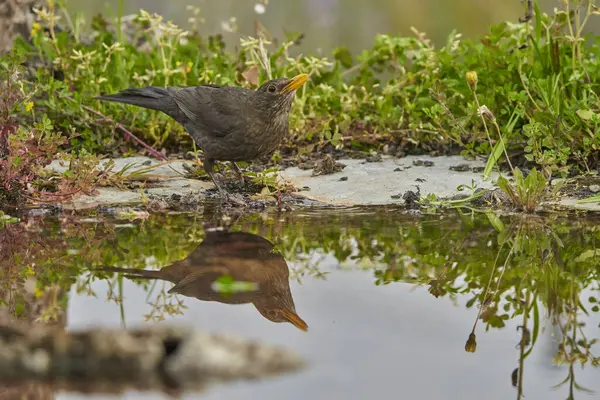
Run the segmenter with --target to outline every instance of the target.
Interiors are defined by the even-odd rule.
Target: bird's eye
[[[267,89],[269,93],[273,93],[276,92],[277,89],[276,88],[274,85],[269,85]]]

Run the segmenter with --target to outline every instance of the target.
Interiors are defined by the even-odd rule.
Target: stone
[[[383,156],[381,161],[368,163],[359,159],[343,159],[334,161],[328,158],[330,166],[338,164],[341,171],[329,171],[329,174],[313,176],[312,165],[308,168],[291,167],[280,171],[279,176],[282,180],[291,182],[303,196],[306,205],[322,202],[334,205],[381,205],[398,203],[396,195],[419,189],[422,197],[433,193],[439,198],[453,198],[466,193],[456,190],[461,185],[470,187],[474,183],[477,189],[492,189],[498,176],[497,172],[493,172],[489,178],[484,180],[482,173],[486,162],[479,160],[467,160],[461,156],[444,156],[427,158],[414,156],[407,156],[399,159],[391,156]],[[158,203],[152,203],[150,210],[164,209],[164,199],[168,203],[175,198],[193,200],[194,204],[203,205],[208,191],[215,188],[211,182],[185,178],[184,160],[172,160],[167,164],[142,156],[115,159],[114,171],[118,171],[130,162],[138,165],[131,170],[148,165],[159,165],[149,173],[157,179],[146,188],[147,198]],[[81,209],[111,206],[130,206],[142,204],[143,199],[139,190],[127,189],[122,190],[110,187],[100,187],[98,196],[80,196],[70,203],[61,204],[62,209]],[[577,198],[564,198],[557,201],[544,202],[542,206],[559,206],[563,208],[600,211],[600,202],[580,203]],[[48,168],[63,172],[66,168],[55,161]],[[600,189],[599,185],[590,185],[588,189]],[[460,165],[459,172],[450,169]]]
[[[61,388],[73,391],[96,391],[120,392],[127,389],[146,390],[159,390],[174,389],[188,391],[203,390],[207,385],[242,379],[257,379],[299,370],[306,365],[300,357],[286,349],[230,335],[199,332],[184,327],[159,325],[150,328],[129,330],[104,328],[75,332],[67,332],[63,329],[49,328],[42,325],[26,326],[0,326],[0,382],[18,383],[23,382],[58,383]]]

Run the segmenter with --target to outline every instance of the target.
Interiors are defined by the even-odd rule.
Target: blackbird
[[[210,230],[197,248],[184,259],[158,270],[148,270],[107,267],[99,269],[103,271],[122,273],[129,279],[158,279],[172,282],[176,284],[168,292],[175,293],[205,301],[214,301],[227,304],[241,304],[252,303],[263,317],[273,322],[289,322],[300,330],[307,331],[309,326],[297,315],[289,284],[289,270],[285,259],[278,253],[273,251],[273,244],[263,237],[251,233]],[[257,290],[229,293],[221,293],[214,290],[214,282],[224,275],[232,276],[233,280],[258,284]]]
[[[213,171],[214,161],[231,161],[236,174],[243,182],[243,176],[235,161],[250,161],[268,154],[275,150],[288,131],[288,115],[297,89],[309,80],[308,74],[300,74],[291,79],[281,78],[268,81],[255,90],[210,84],[198,86],[180,87],[160,87],[130,88],[115,94],[100,96],[96,99],[135,105],[164,112],[182,125],[204,153],[203,167],[221,193],[223,190],[216,180]]]

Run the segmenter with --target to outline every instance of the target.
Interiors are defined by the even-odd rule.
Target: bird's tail
[[[160,271],[152,270],[148,270],[129,268],[105,267],[97,268],[97,270],[105,272],[109,272],[122,273],[126,278],[131,279],[161,279],[162,277]]]
[[[144,88],[132,88],[124,90],[119,93],[95,97],[96,99],[101,100],[116,102],[134,105],[141,107],[165,112],[170,115],[171,111],[175,105],[175,103],[167,89],[162,87],[149,86]]]

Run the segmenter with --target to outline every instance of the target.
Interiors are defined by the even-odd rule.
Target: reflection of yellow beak
[[[286,310],[282,310],[280,311],[284,318],[292,324],[297,328],[305,332],[308,331],[308,326],[295,312]]]
[[[307,74],[299,74],[291,79],[289,83],[282,89],[280,93],[283,94],[290,92],[291,92],[297,89],[307,82],[310,78],[311,77]]]

